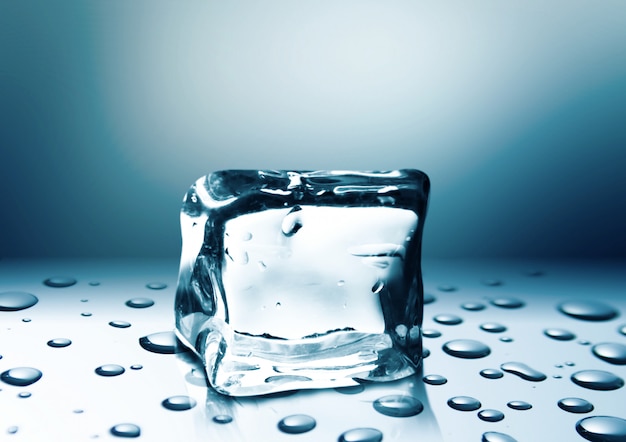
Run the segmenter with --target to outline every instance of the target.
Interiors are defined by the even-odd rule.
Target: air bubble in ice
[[[610,416],[592,416],[580,420],[576,425],[577,432],[584,438],[593,442],[615,442],[626,441],[626,420],[621,418]]]
[[[315,428],[316,424],[315,419],[307,415],[303,414],[294,414],[296,415],[291,415],[284,418],[279,421],[278,426],[279,430],[285,433],[292,434],[299,434],[304,433],[310,431]]]
[[[576,384],[582,387],[594,390],[602,390],[606,391],[620,389],[624,384],[624,380],[613,373],[601,370],[582,370],[571,375],[571,380]]]
[[[549,328],[542,331],[546,336],[556,340],[563,341],[567,341],[575,339],[576,335],[569,331],[564,329],[556,328]]]
[[[587,413],[593,411],[594,407],[591,403],[584,399],[580,398],[570,397],[560,399],[557,404],[561,409],[573,413]]]
[[[544,381],[547,377],[545,374],[539,371],[532,368],[526,364],[519,362],[507,362],[502,364],[501,364],[500,368],[504,371],[516,375],[525,380],[536,382]]]
[[[117,376],[122,374],[126,371],[122,366],[115,364],[106,364],[101,366],[100,366],[95,369],[95,373],[101,376],[110,377]]]
[[[127,438],[135,438],[140,436],[141,432],[140,427],[134,424],[128,423],[123,423],[113,426],[110,430],[111,434],[115,436]]]
[[[571,317],[578,319],[592,321],[601,321],[610,320],[618,316],[618,311],[611,306],[599,301],[589,300],[575,300],[564,302],[558,305],[558,310]]]
[[[11,369],[5,371],[0,374],[0,380],[8,384],[16,386],[27,386],[32,384],[38,381],[42,376],[42,372],[36,368],[28,367],[19,367]]]
[[[406,395],[388,395],[378,399],[373,402],[373,406],[375,410],[384,415],[395,417],[407,417],[419,414],[423,409],[423,404],[416,398]]]
[[[43,281],[43,284],[49,287],[60,288],[69,287],[76,284],[77,280],[73,278],[69,277],[58,276],[56,277],[47,278],[47,279]]]
[[[479,411],[477,415],[482,420],[488,422],[497,422],[503,420],[505,416],[504,415],[501,411],[493,409],[484,409],[480,411]]]
[[[473,411],[478,410],[481,406],[480,401],[472,397],[468,396],[456,396],[449,399],[447,403],[450,407],[456,410],[463,411]]]
[[[133,298],[127,301],[126,301],[125,305],[132,308],[143,309],[141,308],[146,308],[150,307],[154,305],[154,301],[152,299],[140,297],[141,298]]]
[[[433,320],[438,323],[445,325],[456,325],[460,324],[464,321],[461,317],[451,314],[439,314],[434,317]]]
[[[500,333],[505,331],[508,329],[503,325],[498,323],[492,322],[488,322],[480,325],[480,328],[484,331],[492,333]]]
[[[459,339],[450,341],[444,344],[442,348],[449,355],[461,358],[470,359],[482,358],[490,354],[491,351],[489,347],[481,342],[475,340],[465,339]]]
[[[196,406],[197,403],[195,399],[185,395],[176,395],[168,398],[162,401],[162,406],[167,409],[175,411],[181,411],[188,410]]]
[[[372,428],[356,428],[347,431],[342,434],[339,438],[338,442],[379,442],[383,440],[383,434],[379,430]]]
[[[48,346],[57,348],[61,348],[69,346],[72,343],[70,339],[64,338],[54,338],[56,339],[49,340],[47,343]]]
[[[6,292],[0,293],[0,311],[17,311],[29,308],[36,304],[38,302],[38,298],[30,293],[15,291]]]
[[[626,364],[626,345],[619,343],[600,343],[592,346],[592,351],[594,355],[603,360],[612,364],[618,365],[622,365]]]

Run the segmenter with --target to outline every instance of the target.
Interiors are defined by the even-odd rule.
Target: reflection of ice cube
[[[420,247],[428,190],[428,179],[423,173],[411,170],[388,172],[359,172],[227,171],[214,173],[197,181],[185,197],[181,218],[183,246],[176,302],[177,329],[180,337],[203,357],[211,383],[218,391],[234,395],[253,395],[297,388],[319,388],[352,385],[356,379],[393,380],[413,373],[421,358],[422,285],[420,271]]]

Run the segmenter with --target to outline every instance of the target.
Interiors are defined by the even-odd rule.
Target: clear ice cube
[[[360,381],[390,381],[413,374],[421,362],[421,327],[423,311],[423,295],[420,260],[422,233],[429,189],[428,177],[417,169],[380,172],[332,171],[271,171],[231,170],[212,173],[198,180],[185,195],[181,214],[182,248],[179,278],[175,303],[176,325],[179,338],[203,359],[211,386],[221,393],[236,396],[258,395],[303,388],[323,388],[355,385]]]

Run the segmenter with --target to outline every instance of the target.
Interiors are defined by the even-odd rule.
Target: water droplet
[[[135,438],[140,436],[141,432],[140,427],[134,424],[126,423],[116,425],[110,429],[111,434],[115,436],[129,438]]]
[[[188,410],[196,406],[197,403],[196,400],[188,396],[183,395],[179,395],[170,397],[162,401],[162,406],[169,410],[178,411]]]
[[[577,337],[573,333],[569,331],[564,329],[554,328],[548,328],[550,329],[545,329],[543,333],[548,337],[556,340],[563,341],[567,341],[575,339]]]
[[[621,326],[620,326],[618,330],[622,335],[626,335],[626,324],[625,324]]]
[[[100,284],[100,282],[96,281],[90,281],[88,284],[91,286],[99,286]]]
[[[31,393],[29,392],[20,392],[18,395],[19,398],[27,398],[31,397]]]
[[[422,357],[424,358],[428,358],[430,355],[430,350],[426,348],[423,348],[422,351]]]
[[[133,370],[139,370],[143,369],[143,365],[139,364],[134,364],[129,367]]]
[[[252,233],[248,232],[245,232],[241,234],[241,240],[244,241],[249,241],[251,240],[253,236]]]
[[[301,218],[301,214],[299,213],[302,209],[301,207],[296,205],[287,213],[283,219],[281,226],[281,230],[284,235],[288,237],[292,236],[300,230],[303,226]]]
[[[493,305],[502,308],[511,309],[522,308],[525,304],[524,302],[518,299],[514,298],[496,298],[489,301]]]
[[[338,286],[341,287],[345,285],[345,281],[343,280],[339,280],[337,283]]]
[[[358,385],[334,388],[334,390],[340,393],[345,394],[357,394],[363,392],[365,389],[364,385],[360,384],[358,384]]]
[[[279,302],[276,302],[275,307],[276,309],[280,309],[282,306],[283,305]]]
[[[480,311],[485,309],[486,307],[484,304],[475,302],[467,302],[462,304],[461,303],[461,308],[468,311]]]
[[[149,289],[154,290],[161,290],[167,288],[167,284],[160,282],[151,282],[147,284],[146,283],[146,287]]]
[[[288,416],[279,421],[278,426],[279,430],[285,433],[292,434],[299,434],[307,432],[313,429],[316,425],[316,421],[311,417],[307,415],[303,414],[297,414],[295,415]]]
[[[132,325],[128,322],[119,320],[114,320],[116,321],[111,321],[110,320],[109,325],[116,328],[127,328],[131,326]]]
[[[493,409],[485,409],[478,412],[478,416],[481,420],[489,422],[497,422],[503,420],[505,416],[504,415],[501,411]]]
[[[16,426],[11,426],[7,428],[7,433],[10,434],[14,434],[18,432],[18,427]]]
[[[578,343],[580,345],[590,345],[591,343],[590,341],[586,340],[579,340]]]
[[[446,353],[452,356],[468,359],[482,358],[490,354],[490,348],[486,345],[476,340],[462,339],[450,341],[444,344],[442,348]]]
[[[74,412],[73,413],[77,414],[81,414],[85,411],[81,409],[76,409],[72,411]]]
[[[571,366],[569,367],[575,366],[575,363],[571,361],[567,361],[563,363],[567,366]]]
[[[109,377],[116,376],[123,374],[125,370],[122,366],[115,364],[105,364],[95,369],[95,373],[101,376]]]
[[[601,390],[605,391],[619,389],[624,385],[623,379],[612,373],[600,370],[582,370],[571,375],[571,380],[576,384],[582,387],[594,390]]]
[[[32,321],[30,318],[24,318],[23,317],[22,322],[28,323]]]
[[[510,436],[503,433],[497,432],[487,432],[482,434],[482,442],[518,442],[514,438]]]
[[[529,403],[524,401],[517,400],[515,401],[511,401],[507,403],[507,406],[512,409],[517,410],[528,410],[532,408],[532,404]]]
[[[472,397],[468,396],[458,396],[448,399],[447,403],[450,407],[456,410],[463,411],[472,411],[477,410],[481,407],[481,403],[476,399]]]
[[[81,313],[81,316],[85,317],[89,317],[92,316],[92,313],[90,312],[85,312]]]
[[[563,376],[556,374],[558,375],[555,375],[551,376],[555,379],[561,379],[562,377]]]
[[[383,434],[379,430],[372,428],[356,428],[347,431],[342,434],[339,439],[339,442],[380,442],[383,438]]]
[[[546,275],[545,274],[545,272],[541,270],[535,269],[534,270],[530,270],[526,272],[525,271],[526,276],[534,277],[538,277]]]
[[[423,409],[423,404],[417,399],[411,396],[403,395],[388,395],[378,399],[373,402],[373,406],[375,410],[384,415],[395,417],[407,417],[419,414]]]
[[[146,298],[134,298],[127,301],[126,301],[125,305],[132,308],[143,309],[141,308],[146,308],[150,307],[154,305],[154,301],[152,299]]]
[[[260,271],[265,271],[267,269],[267,265],[262,261],[258,261],[258,267]]]
[[[576,431],[584,438],[593,442],[613,442],[626,441],[626,420],[621,418],[609,416],[591,416],[583,419],[576,423]]]
[[[514,339],[510,337],[501,337],[499,340],[502,342],[509,343],[514,341]]]
[[[7,292],[0,293],[0,311],[17,311],[25,309],[33,306],[38,302],[38,298],[32,294],[23,292],[15,291]]]
[[[0,375],[0,380],[4,381],[5,383],[16,386],[25,386],[30,385],[38,381],[42,376],[42,372],[37,369],[29,367],[18,367],[2,372]]]
[[[215,423],[222,424],[227,424],[233,421],[233,419],[231,416],[221,414],[223,415],[217,415],[212,418],[212,419]]]
[[[461,317],[451,314],[439,314],[441,315],[437,315],[432,319],[436,322],[445,325],[457,325],[462,323],[463,321]]]
[[[530,381],[537,382],[545,380],[548,377],[543,373],[530,367],[526,364],[519,362],[508,362],[501,364],[500,368],[504,371],[518,376],[523,379]]]
[[[594,355],[603,360],[612,364],[618,365],[622,365],[626,364],[626,345],[618,343],[600,343],[592,346],[592,351]]]
[[[82,299],[79,301],[84,303],[90,301],[87,299]]]
[[[433,295],[429,293],[424,293],[424,297],[423,302],[424,305],[432,303],[436,301],[436,297]]]
[[[66,347],[72,344],[71,340],[70,340],[66,338],[56,338],[47,342],[47,345],[51,347],[60,348]]]
[[[480,371],[480,375],[485,378],[490,379],[495,379],[502,378],[503,376],[503,372],[497,369],[488,368]]]
[[[453,292],[457,290],[458,289],[454,286],[450,285],[440,285],[436,288],[440,291],[445,292]]]
[[[594,407],[591,403],[584,399],[571,397],[567,397],[569,398],[564,398],[558,401],[558,406],[562,409],[569,412],[574,413],[587,413],[593,411]]]
[[[423,382],[424,382],[430,385],[442,385],[446,383],[447,383],[447,379],[443,376],[435,374],[431,374],[423,377]]]
[[[173,354],[178,351],[179,345],[177,338],[174,332],[170,331],[158,332],[140,338],[139,342],[142,348],[155,353],[166,354]]]
[[[578,319],[592,321],[601,321],[613,319],[618,315],[618,311],[606,304],[598,301],[593,301],[575,300],[565,302],[558,305],[558,310],[571,317]]]
[[[496,287],[494,286],[499,286],[503,285],[503,282],[501,280],[495,279],[485,279],[487,280],[483,280],[482,283],[487,286]]]
[[[378,280],[374,285],[371,290],[372,292],[376,294],[381,292],[382,291],[384,287],[384,283],[382,281]]]
[[[500,333],[505,331],[508,329],[503,325],[498,323],[492,322],[487,322],[489,323],[484,323],[480,325],[480,328],[484,331],[490,332],[491,333]]]
[[[69,277],[63,277],[52,277],[47,279],[43,281],[43,284],[49,287],[60,288],[69,287],[77,283],[76,279]]]
[[[431,338],[436,338],[441,336],[442,334],[438,330],[430,329],[424,329],[423,331],[422,329],[422,334],[424,337]]]

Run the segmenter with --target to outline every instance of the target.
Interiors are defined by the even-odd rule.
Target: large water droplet
[[[149,289],[154,290],[161,290],[167,288],[167,284],[160,282],[151,282],[147,284],[146,283],[146,287]]]
[[[142,348],[155,353],[166,354],[175,354],[178,350],[179,346],[177,338],[174,332],[168,331],[164,332],[160,332],[151,334],[140,338],[139,342]]]
[[[518,442],[514,438],[510,436],[503,433],[497,432],[485,432],[482,436],[482,442]]]
[[[427,338],[436,338],[441,336],[441,332],[437,330],[431,329],[423,329],[422,331],[422,335]]]
[[[507,362],[502,364],[501,364],[500,368],[505,371],[516,375],[525,380],[537,382],[545,380],[548,377],[543,373],[530,367],[526,364],[519,362]]]
[[[423,382],[424,382],[431,385],[442,385],[446,383],[447,383],[447,379],[443,376],[435,374],[431,374],[423,377]]]
[[[450,341],[444,344],[442,348],[449,355],[461,358],[470,359],[482,358],[490,354],[490,348],[486,345],[476,340],[462,339]]]
[[[111,434],[115,436],[129,438],[135,438],[140,436],[141,432],[140,427],[134,424],[128,423],[124,423],[116,425],[110,429]]]
[[[30,385],[38,381],[42,376],[42,372],[37,369],[29,367],[19,367],[11,369],[5,371],[0,374],[0,380],[8,384],[16,386],[25,386]]]
[[[600,343],[592,346],[592,351],[594,355],[603,360],[612,364],[618,365],[622,365],[626,364],[626,345],[618,343]]]
[[[626,420],[621,418],[609,416],[595,416],[585,418],[576,423],[576,431],[584,438],[593,442],[621,442],[626,441]]]
[[[594,407],[591,403],[584,399],[580,398],[568,397],[569,398],[564,398],[558,401],[558,406],[562,409],[569,412],[574,413],[587,413],[593,411]]]
[[[188,410],[196,406],[197,403],[195,399],[185,395],[179,395],[170,397],[162,401],[162,406],[167,409],[175,411],[179,411]]]
[[[492,322],[488,322],[480,325],[480,328],[484,331],[486,331],[492,333],[500,333],[505,331],[508,329],[503,325],[498,323]]]
[[[0,293],[0,311],[17,311],[25,309],[33,306],[38,302],[38,298],[32,294],[23,292],[15,291],[7,292]]]
[[[495,369],[488,368],[480,371],[480,375],[485,378],[490,379],[495,379],[502,378],[503,376],[503,372],[497,369]]]
[[[441,314],[437,315],[433,318],[435,322],[446,325],[457,325],[462,323],[463,321],[461,317],[451,314]]]
[[[56,338],[47,342],[47,345],[51,347],[60,348],[66,347],[70,345],[71,345],[71,340],[70,340],[66,338]]]
[[[304,414],[298,414],[294,415],[288,416],[279,421],[278,426],[279,430],[285,433],[292,434],[299,434],[307,432],[311,430],[316,427],[316,422],[314,418]]]
[[[372,428],[356,428],[347,431],[342,434],[339,439],[339,442],[380,442],[383,438],[383,434],[379,430]]]
[[[518,299],[514,298],[508,298],[504,297],[502,298],[495,298],[488,301],[493,305],[502,308],[511,309],[522,308],[525,304],[524,302]]]
[[[423,409],[423,404],[417,399],[411,396],[403,395],[390,395],[379,398],[372,403],[375,410],[384,415],[395,417],[407,417],[419,414]]]
[[[125,370],[122,366],[115,364],[105,364],[95,369],[95,373],[101,376],[109,377],[116,376],[123,374]]]
[[[463,411],[472,411],[477,410],[481,407],[481,403],[476,399],[472,397],[468,396],[458,396],[448,399],[447,403],[450,407],[456,410]]]
[[[468,311],[480,311],[485,309],[486,307],[484,304],[475,302],[467,302],[462,304],[461,303],[461,308]]]
[[[567,341],[575,339],[576,335],[569,331],[564,329],[554,328],[549,328],[544,330],[544,333],[546,336],[556,340],[563,341]]]
[[[150,307],[154,305],[154,301],[152,299],[146,298],[140,297],[142,298],[134,298],[127,301],[125,302],[126,306],[133,308],[141,309],[142,308],[146,308]]]
[[[43,284],[49,287],[62,288],[71,286],[77,283],[76,279],[69,277],[65,277],[60,276],[56,277],[52,277],[47,279],[43,281]]]
[[[582,370],[571,375],[571,380],[576,384],[582,387],[594,390],[601,390],[605,391],[619,389],[624,385],[623,379],[612,373],[600,370]]]
[[[532,408],[532,404],[529,403],[524,401],[518,400],[514,401],[509,401],[507,404],[508,407],[515,410],[528,410]]]
[[[618,315],[618,311],[612,307],[604,303],[597,301],[585,300],[575,300],[564,302],[558,305],[558,310],[567,315],[578,319],[592,321],[601,321],[613,319]]]
[[[505,416],[504,415],[501,411],[493,409],[485,409],[478,412],[478,416],[481,420],[489,422],[497,422],[503,420]]]
[[[131,326],[132,325],[128,322],[119,320],[114,320],[116,321],[111,321],[110,320],[109,325],[116,328],[127,328]]]

